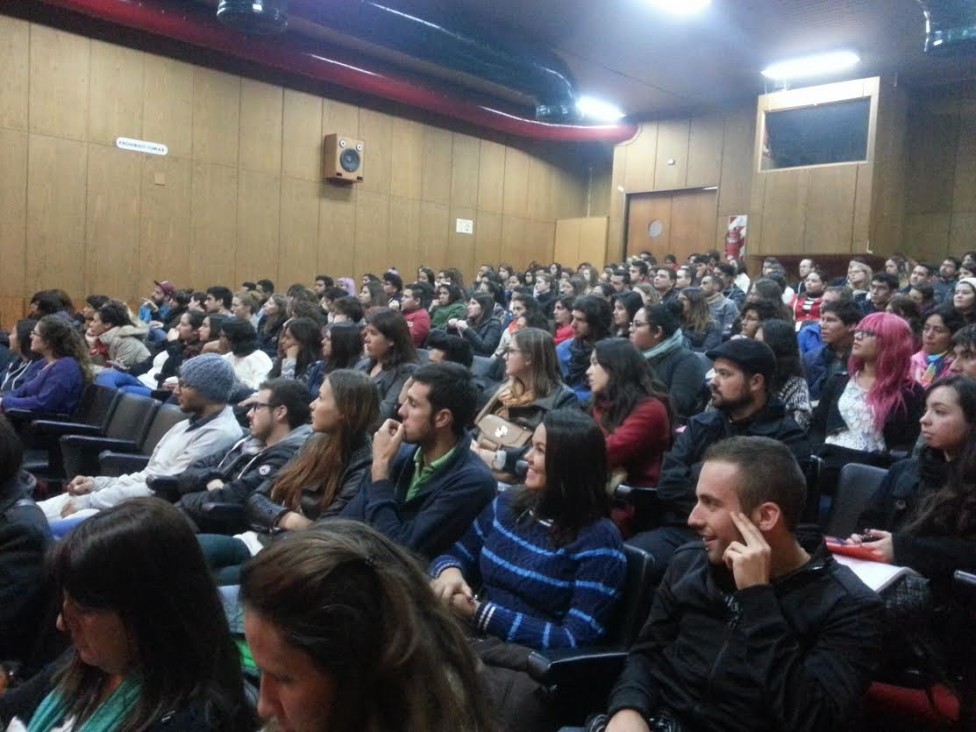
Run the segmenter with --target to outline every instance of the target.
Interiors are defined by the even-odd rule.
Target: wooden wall
[[[918,258],[939,262],[948,254],[959,256],[966,251],[976,249],[976,128],[976,85],[970,84],[948,88],[912,92],[908,116],[908,164],[906,193],[904,251]]]
[[[567,219],[560,219],[556,223],[553,259],[563,265],[575,266],[583,262],[589,262],[597,268],[603,268],[605,261],[608,219],[605,215]]]
[[[700,251],[715,248],[723,249],[728,215],[748,213],[752,180],[752,158],[755,112],[751,104],[727,112],[676,119],[645,122],[633,139],[615,147],[612,177],[609,188],[609,225],[607,261],[620,261],[624,251],[628,196],[643,193],[673,191],[718,186],[718,192],[711,215],[714,220],[714,236],[700,242]],[[660,258],[669,252],[655,251],[649,241],[647,248]]]
[[[901,241],[903,217],[905,120],[906,99],[904,91],[887,80],[873,77],[766,94],[759,98],[755,147],[759,149],[763,132],[759,119],[768,111],[862,98],[870,98],[870,122],[866,161],[760,171],[754,175],[749,230],[749,250],[751,255],[786,255],[800,253],[811,255],[892,253]],[[758,155],[751,164],[758,169]]]
[[[133,301],[150,292],[152,279],[170,279],[180,286],[239,285],[243,280],[270,277],[280,286],[311,281],[316,272],[352,276],[396,266],[410,279],[420,263],[472,272],[479,263],[550,261],[557,219],[585,216],[589,171],[576,161],[542,155],[427,124],[195,66],[0,15],[0,272],[0,316],[5,324],[20,313],[24,298],[40,288],[61,287],[76,297],[99,292]],[[322,137],[332,131],[365,140],[365,181],[350,188],[320,182]],[[121,136],[163,143],[170,149],[166,157],[118,150],[114,141]],[[456,218],[474,219],[474,236],[454,232]]]

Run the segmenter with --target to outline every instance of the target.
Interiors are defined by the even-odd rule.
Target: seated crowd
[[[552,730],[567,722],[531,669],[535,653],[576,651],[612,641],[628,598],[631,556],[643,557],[647,619],[612,690],[587,730],[836,730],[854,723],[862,698],[891,649],[884,598],[834,557],[821,529],[845,497],[839,475],[852,462],[888,471],[851,535],[830,541],[917,572],[931,582],[931,608],[948,620],[933,631],[947,678],[956,672],[953,641],[963,614],[951,590],[953,572],[976,569],[976,251],[936,266],[893,255],[878,272],[856,257],[840,280],[805,258],[792,285],[775,257],[751,280],[741,259],[693,254],[684,265],[646,253],[609,267],[482,265],[470,287],[457,269],[365,274],[359,281],[322,275],[279,294],[271,280],[193,291],[159,280],[136,312],[109,296],[89,295],[78,312],[62,290],[38,291],[0,354],[0,663],[16,662],[21,681],[0,697],[0,724],[26,730],[257,730],[259,716],[281,729]],[[166,402],[183,417],[157,438],[142,469],[118,475],[31,475],[36,420],[69,420],[95,387]],[[261,672],[255,710],[240,670]]]

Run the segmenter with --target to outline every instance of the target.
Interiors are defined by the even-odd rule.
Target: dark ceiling
[[[197,49],[196,62],[221,64],[220,58],[237,57],[240,72],[260,78],[266,69],[284,69],[277,55],[301,52],[300,63],[330,55],[328,47],[344,47],[369,64],[394,65],[405,78],[434,79],[434,94],[492,108],[513,90],[476,81],[470,76],[385,51],[377,59],[377,50],[308,18],[317,13],[355,15],[366,3],[403,16],[433,17],[471,29],[483,39],[517,38],[514,48],[530,44],[561,57],[576,80],[579,92],[617,104],[632,121],[695,112],[752,98],[770,88],[759,72],[770,62],[817,52],[848,49],[858,52],[862,64],[846,74],[803,83],[817,83],[884,74],[909,87],[924,87],[976,79],[976,55],[940,58],[924,54],[925,19],[917,0],[714,0],[705,12],[691,17],[672,17],[654,8],[648,0],[371,0],[291,0],[294,18],[285,35],[253,40],[221,27],[213,15],[218,0],[2,0],[3,11],[84,30],[74,20],[91,16],[103,22],[102,11],[117,16],[154,15],[138,37],[109,21],[90,30],[112,40],[156,50],[154,33],[181,16],[185,24],[166,39],[185,44],[174,50],[164,45],[158,50],[182,57],[185,49]],[[524,94],[514,115],[531,117],[534,111]],[[193,39],[200,33],[223,34],[221,43]],[[959,5],[965,0],[923,0],[948,6]],[[482,124],[477,108],[467,122]],[[122,20],[122,25],[137,29],[140,25]],[[261,46],[263,56],[247,53]],[[346,83],[347,90],[369,92]],[[619,133],[615,139],[625,139],[632,131]]]
[[[948,60],[924,54],[925,22],[922,9],[915,0],[713,0],[711,7],[697,17],[673,17],[653,8],[646,0],[529,0],[454,0],[456,5],[502,29],[516,31],[559,53],[571,68],[583,93],[598,95],[617,104],[636,120],[697,109],[765,92],[761,69],[776,60],[829,50],[852,49],[861,56],[861,64],[845,76],[833,76],[824,82],[889,73],[910,86],[929,86],[976,78],[976,55]]]

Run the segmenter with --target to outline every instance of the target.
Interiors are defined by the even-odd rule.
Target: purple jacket
[[[81,368],[77,361],[71,357],[64,357],[40,369],[32,379],[3,397],[2,402],[3,409],[17,409],[33,412],[67,414],[73,412],[80,400],[85,384]]]

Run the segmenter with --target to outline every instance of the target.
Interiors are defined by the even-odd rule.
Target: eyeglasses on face
[[[873,338],[877,336],[877,332],[872,330],[866,329],[855,329],[853,333],[854,337],[861,336],[867,338]]]
[[[269,403],[255,402],[250,405],[249,410],[250,411],[252,410],[257,411],[263,408],[272,408],[275,406]]]

